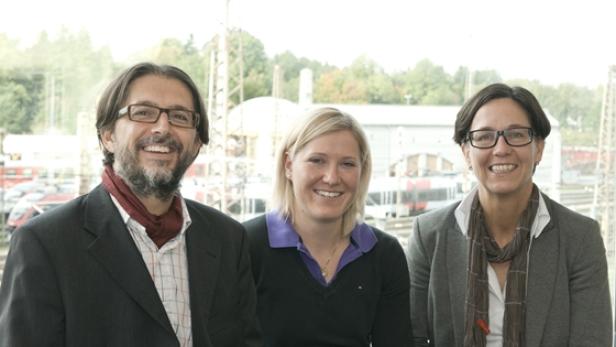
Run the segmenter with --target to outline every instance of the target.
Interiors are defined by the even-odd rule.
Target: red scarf
[[[165,243],[177,235],[181,230],[183,219],[181,200],[175,195],[171,207],[165,214],[158,216],[149,213],[141,201],[135,195],[125,182],[116,174],[111,166],[106,165],[102,177],[102,183],[106,190],[115,198],[130,217],[134,219],[146,228],[146,232],[158,248],[162,247]]]

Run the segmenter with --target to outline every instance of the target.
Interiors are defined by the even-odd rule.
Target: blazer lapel
[[[117,283],[121,287],[156,321],[164,328],[173,334],[173,330],[151,277],[143,260],[117,210],[107,192],[100,185],[89,194],[85,207],[85,229],[94,235],[96,239],[88,245],[88,250],[102,265]]]
[[[467,275],[468,253],[468,242],[467,238],[460,230],[454,218],[452,218],[453,224],[449,227],[449,231],[447,242],[447,269],[449,288],[449,294],[451,303],[452,317],[451,316],[455,340],[455,345],[462,345],[464,333],[464,318]]]
[[[527,284],[526,315],[526,347],[540,346],[545,325],[553,294],[557,271],[559,252],[559,240],[554,220],[555,216],[550,210],[551,220],[541,233],[539,237],[532,240],[530,252]],[[547,198],[545,204],[549,204]]]
[[[219,231],[212,224],[207,221],[207,217],[188,206],[192,221],[187,231],[186,237],[187,257],[190,288],[190,297],[192,321],[193,340],[195,345],[204,345],[208,338],[206,327],[210,315],[210,311],[218,278],[219,272],[221,253],[221,242],[216,235]]]

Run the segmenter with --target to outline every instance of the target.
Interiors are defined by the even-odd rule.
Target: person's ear
[[[100,133],[101,142],[104,147],[107,151],[111,153],[115,153],[115,145],[116,143],[115,138],[112,131],[110,130],[105,130]]]
[[[288,152],[285,152],[284,156],[284,160],[285,176],[290,180],[292,176],[292,160]]]
[[[470,147],[468,143],[466,142],[465,142],[460,145],[460,147],[464,156],[465,162],[470,172],[471,170],[472,172],[472,165],[470,157]]]
[[[544,148],[545,144],[545,140],[543,139],[536,139],[535,158],[535,164],[537,164],[541,161]]]

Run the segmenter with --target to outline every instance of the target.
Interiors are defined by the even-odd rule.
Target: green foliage
[[[569,128],[580,133],[588,132],[596,134],[599,127],[602,89],[598,88],[592,89],[571,84],[561,84],[555,87],[542,84],[538,81],[517,80],[507,81],[512,85],[520,85],[530,90],[536,96],[543,108],[547,110],[551,115],[557,119],[562,128]],[[579,134],[571,138],[579,138]]]
[[[10,133],[25,133],[29,132],[33,124],[34,118],[40,108],[41,102],[40,97],[43,86],[43,80],[41,75],[32,74],[22,70],[15,69],[10,71],[0,71],[0,127],[4,128]]]
[[[46,100],[35,116],[35,128],[44,129],[52,126],[61,131],[73,134],[76,130],[76,119],[79,112],[93,110],[98,95],[104,83],[110,76],[113,69],[112,57],[108,48],[94,49],[88,33],[84,31],[74,33],[63,28],[56,39],[50,40],[45,32],[41,33],[36,43],[24,53],[29,58],[28,67],[34,74],[43,76],[45,83],[45,88],[41,92],[40,100]]]
[[[194,38],[191,34],[185,43],[175,38],[167,38],[162,40],[158,46],[154,48],[153,53],[154,58],[153,61],[160,64],[165,64],[177,66],[190,75],[201,90],[207,90],[206,71],[207,66],[204,64],[206,58],[202,52],[195,47]]]
[[[403,71],[388,73],[376,62],[363,54],[347,67],[337,67],[299,56],[287,51],[269,58],[261,41],[245,31],[234,29],[226,40],[229,51],[229,90],[233,91],[231,107],[240,102],[239,82],[243,81],[243,100],[271,95],[274,66],[278,66],[282,71],[281,91],[284,98],[297,102],[300,71],[305,68],[312,69],[314,80],[313,98],[316,103],[357,103],[440,105],[460,105],[469,93],[467,89],[468,67],[459,67],[452,75],[426,58],[413,67]],[[55,127],[67,133],[74,133],[77,113],[84,111],[92,112],[98,96],[111,77],[124,67],[124,63],[114,62],[108,47],[94,48],[86,31],[72,32],[64,28],[54,39],[43,31],[32,47],[21,49],[18,42],[0,33],[0,59],[3,63],[0,72],[0,124],[14,134],[47,129],[53,114]],[[532,80],[511,80],[506,83],[527,87],[534,93],[540,102],[560,123],[564,139],[569,143],[590,141],[596,137],[602,99],[602,89],[581,87],[570,84],[551,86]],[[191,76],[207,97],[211,54],[218,43],[216,35],[202,47],[197,47],[191,34],[185,40],[166,38],[137,56],[138,60],[177,65]],[[472,71],[472,94],[490,83],[503,81],[498,72],[493,70]]]
[[[239,29],[233,29],[229,34],[227,40],[229,68],[229,90],[232,91],[237,89],[241,77],[243,81],[243,100],[249,99],[260,96],[271,95],[272,73],[272,63],[267,57],[262,42],[247,32]],[[208,72],[211,51],[216,48],[218,43],[218,35],[216,35],[204,46],[204,55],[207,59]],[[240,95],[239,90],[231,96],[232,106],[240,103]],[[239,62],[240,50],[242,58],[241,65]]]
[[[234,30],[230,36],[230,44],[234,47],[241,47],[243,59],[244,99],[245,100],[260,96],[271,95],[272,87],[272,65],[267,56],[262,42],[247,32],[240,30]],[[231,59],[238,60],[238,50],[232,50],[230,56]],[[239,76],[239,70],[230,69],[230,74]],[[239,98],[235,101],[239,104]],[[236,69],[238,65],[234,65]]]
[[[302,69],[307,68],[313,71],[313,78],[315,81],[319,80],[322,74],[329,72],[335,69],[333,66],[319,62],[315,60],[311,60],[303,57],[299,58],[289,51],[286,51],[273,57],[272,61],[274,65],[278,65],[282,72],[283,77],[282,96],[283,97],[289,100],[297,102],[298,100],[299,88],[299,76]]]
[[[393,79],[385,73],[383,69],[377,63],[366,56],[360,56],[346,69],[346,73],[351,76],[354,83],[361,85],[365,94],[363,99],[369,103],[377,103],[384,104],[399,103],[401,99],[394,85]]]
[[[315,102],[330,103],[376,103],[385,104],[400,103],[402,99],[394,79],[390,76],[374,61],[366,56],[359,56],[348,68],[338,69],[327,69],[326,72],[322,72],[316,80],[314,94]]]
[[[31,119],[27,118],[26,110],[27,106],[30,102],[28,94],[23,85],[10,81],[4,81],[0,86],[0,124],[10,133],[20,133],[24,132],[23,126],[27,128],[31,123]]]
[[[451,105],[460,104],[462,97],[460,87],[456,88],[456,84],[453,77],[448,74],[441,66],[437,66],[427,59],[425,59],[418,62],[414,68],[398,74],[395,76],[398,81],[402,94],[402,98],[406,99],[409,104],[432,105]]]
[[[0,62],[2,62],[2,69],[11,69],[19,65],[19,62],[23,60],[21,52],[18,49],[18,41],[10,39],[6,34],[0,32]]]
[[[357,83],[357,81],[346,77],[344,70],[336,69],[323,74],[319,78],[315,84],[317,86],[314,91],[313,95],[315,102],[326,103],[354,103],[356,104],[367,103],[366,97],[367,93],[365,85],[362,83]]]

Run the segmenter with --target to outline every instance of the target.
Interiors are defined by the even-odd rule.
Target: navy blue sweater
[[[245,223],[249,239],[253,273],[258,295],[257,310],[264,336],[265,345],[273,347],[353,346],[364,347],[397,347],[412,346],[409,304],[409,278],[405,256],[401,247],[396,239],[380,230],[373,228],[378,241],[372,250],[345,266],[327,287],[321,285],[312,276],[295,248],[270,248],[265,217],[261,216]]]

